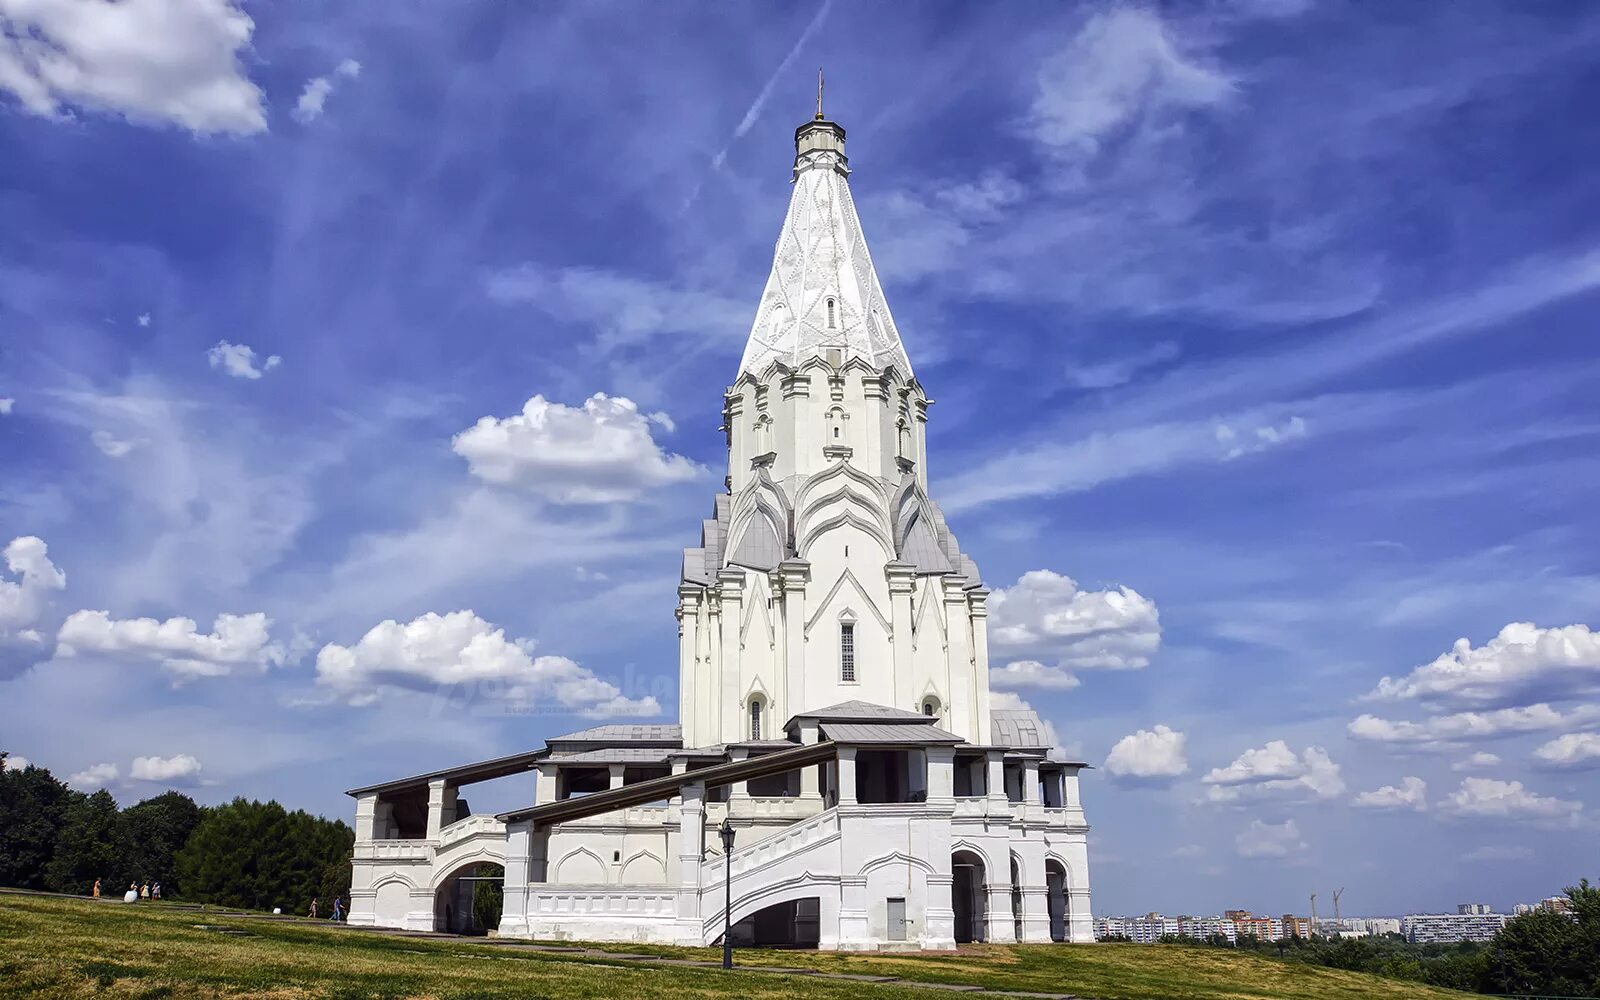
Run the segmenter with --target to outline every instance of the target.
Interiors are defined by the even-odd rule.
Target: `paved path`
[[[268,914],[192,903],[162,902],[155,904],[166,910],[185,910],[208,916],[255,919],[312,926],[333,930],[400,938],[415,938],[493,946],[507,950],[612,960],[653,967],[687,967],[721,970],[721,961],[677,959],[657,955],[612,951],[593,946],[543,944],[512,939],[479,937],[429,931],[414,931],[354,926],[322,919],[314,920],[301,916]],[[882,975],[839,973],[800,967],[737,965],[737,971],[900,986],[926,990],[967,994],[977,997],[1009,997],[1036,1000],[1091,1000],[1075,994],[1050,992],[1013,991],[987,988],[979,985],[937,982]],[[94,901],[80,896],[0,888],[0,894],[58,897],[86,902],[125,905],[120,898],[103,897]]]

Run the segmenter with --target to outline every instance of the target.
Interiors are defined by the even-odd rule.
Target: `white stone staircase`
[[[703,863],[700,884],[704,941],[709,943],[722,934],[723,906],[729,888],[724,883],[725,871],[732,869],[732,910],[734,923],[756,910],[802,895],[815,895],[808,887],[821,883],[836,884],[840,875],[840,820],[836,809],[828,809],[734,851],[729,859],[714,858]]]

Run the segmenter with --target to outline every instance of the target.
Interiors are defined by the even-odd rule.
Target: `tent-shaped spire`
[[[819,109],[816,117],[797,128],[792,200],[775,249],[774,260],[740,366],[740,372],[758,374],[775,360],[795,367],[813,357],[826,357],[836,349],[840,361],[859,356],[877,368],[895,367],[908,379],[913,372],[873,266],[848,186],[848,162],[844,152],[845,130],[822,116],[819,85]]]

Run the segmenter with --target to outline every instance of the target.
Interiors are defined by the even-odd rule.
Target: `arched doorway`
[[[481,935],[499,927],[503,901],[504,869],[500,864],[488,862],[471,862],[451,874],[440,886],[435,895],[434,930],[451,933]]]
[[[987,910],[986,868],[981,857],[973,851],[959,850],[952,854],[953,885],[952,890],[952,903],[955,915],[955,938],[958,943],[980,942],[986,940]]]
[[[1068,940],[1067,928],[1068,916],[1067,875],[1065,867],[1060,861],[1052,858],[1046,860],[1045,869],[1047,893],[1047,903],[1051,940],[1059,942]]]
[[[1020,859],[1013,853],[1010,858],[1010,868],[1011,888],[1010,892],[1012,915],[1014,927],[1014,940],[1020,942],[1024,940],[1023,927],[1023,913],[1021,867]]]
[[[732,939],[737,947],[751,947],[816,949],[820,941],[820,900],[816,897],[806,897],[801,899],[778,903],[756,911],[734,923],[731,929]]]

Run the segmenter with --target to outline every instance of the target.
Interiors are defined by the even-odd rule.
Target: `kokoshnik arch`
[[[1035,713],[991,707],[986,621],[987,588],[928,492],[926,426],[931,401],[918,381],[876,274],[849,189],[844,128],[824,117],[819,113],[796,130],[792,197],[736,378],[722,399],[729,471],[696,546],[685,550],[679,592],[680,724],[606,725],[549,739],[543,749],[352,790],[357,803],[351,923],[417,929],[464,930],[471,921],[470,888],[480,865],[504,865],[503,936],[703,944],[721,939],[725,888],[738,939],[843,949],[950,948],[964,941],[1093,941],[1085,823],[1077,787],[1081,762],[1054,761]],[[534,806],[498,815],[472,815],[457,790],[465,784],[536,771]],[[739,832],[730,858],[707,831],[726,820]]]

